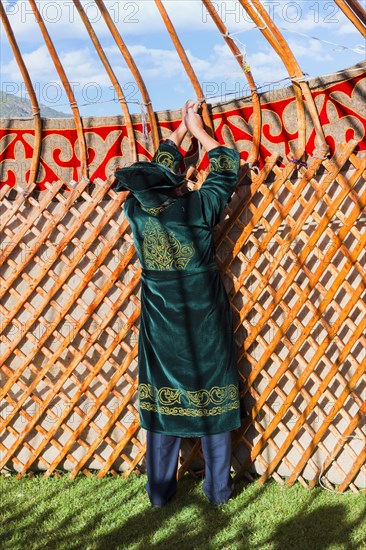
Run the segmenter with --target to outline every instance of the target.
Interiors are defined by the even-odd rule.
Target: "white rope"
[[[274,81],[268,82],[260,86],[256,86],[255,92],[256,91],[265,88],[273,84],[277,84],[283,82],[287,80],[293,80],[297,78],[288,76],[278,80]],[[223,95],[228,96],[237,94],[237,90],[232,92],[228,92],[224,94],[221,93],[221,94],[209,96],[205,96],[204,98],[197,98],[198,101],[205,101],[203,100],[222,98]],[[248,96],[243,96],[239,99],[246,99],[251,97],[251,95],[246,95]],[[308,74],[304,72],[304,76],[308,76]]]
[[[145,103],[142,102],[137,100],[127,100],[120,98],[116,98],[118,99],[103,100],[93,101],[86,103],[79,104],[75,102],[71,104],[72,103],[60,103],[49,105],[46,107],[52,108],[66,106],[74,106],[81,107],[98,104],[113,103],[121,102],[127,104],[135,104],[140,106],[141,105],[147,106],[151,104],[151,102]]]
[[[346,78],[348,73],[358,72],[362,76],[362,66],[357,68],[346,69],[325,75],[317,76],[310,76],[309,73],[304,73],[302,77],[290,77],[290,76],[274,81],[267,82],[259,86],[256,86],[256,90],[260,90],[269,86],[283,82],[287,80],[291,81],[300,82],[309,82],[310,79],[323,78],[334,75],[344,74]],[[223,94],[222,93],[217,95],[207,96],[201,99],[197,98],[198,101],[221,98],[224,94],[226,96],[237,95],[237,90],[232,92],[227,92]],[[251,95],[241,96],[240,100],[241,99],[246,99],[251,97]],[[225,80],[229,80],[229,77],[226,77]],[[310,78],[304,78],[308,76]]]
[[[304,73],[301,77],[291,77],[291,80],[297,82],[297,83],[308,82],[307,78],[306,80]]]
[[[242,61],[241,63],[242,69],[245,73],[250,71],[250,66],[247,60],[247,57],[246,46],[240,39],[236,38],[232,38],[234,35],[239,34],[242,32],[247,32],[245,31],[239,31],[235,33],[230,33],[228,30],[226,33],[221,35],[225,38],[231,38],[233,41],[237,46],[241,53],[237,54],[233,54],[237,57],[242,57]],[[255,28],[257,27],[252,27]]]
[[[323,43],[328,44],[335,46],[334,51],[350,50],[364,55],[366,53],[366,49],[365,45],[357,45],[353,47],[345,46],[329,41],[303,33],[284,27],[280,27],[281,29],[304,37],[313,39],[319,41]],[[239,31],[232,33],[228,31],[224,34],[221,35],[224,37],[231,38],[236,35],[240,34],[256,29],[260,30],[264,30],[268,28],[267,26],[254,26],[247,29],[243,29]]]
[[[324,78],[330,76],[336,75],[343,74],[346,76],[348,72],[359,72],[359,76],[361,76],[362,75],[362,67],[358,67],[360,68],[355,68],[345,69],[334,73],[330,73],[326,75],[322,75],[317,77],[312,77],[315,78]],[[363,69],[366,70],[366,64],[365,67]]]
[[[304,37],[313,39],[323,43],[332,45],[338,47],[332,49],[336,51],[348,50],[365,55],[366,53],[366,49],[365,45],[356,45],[355,47],[351,47],[345,46],[316,37],[290,29],[284,27],[280,27],[281,29]]]
[[[145,106],[146,105],[141,102],[139,102],[139,104],[141,112],[142,132],[145,139],[147,140],[149,136],[148,134],[147,121],[147,115],[146,111]]]
[[[232,33],[228,31],[224,34],[222,32],[222,36],[226,37],[230,37],[247,32],[248,32],[255,29],[263,30],[267,28],[267,26],[259,27],[261,26],[253,26],[247,29],[243,29],[239,31]]]
[[[352,68],[343,70],[327,75],[309,77],[312,78],[321,78],[333,75],[344,74],[345,76],[349,73],[355,72],[359,72],[360,76],[362,73],[362,66],[357,68]],[[288,76],[274,81],[267,82],[255,88],[259,90],[268,86],[286,81],[287,80],[292,80],[299,81],[297,77],[292,77]],[[78,104],[78,107],[82,107],[87,106],[98,104],[113,103],[111,102],[117,103],[120,99],[112,99],[110,100],[104,100],[86,103],[82,104]],[[144,105],[145,107],[151,103],[145,103],[135,100],[123,100],[123,103],[128,104]],[[206,96],[202,98],[197,98],[197,101],[204,101],[209,99],[213,99],[222,98],[223,93],[218,95]],[[52,108],[64,106],[69,106],[69,103],[59,103],[46,106]],[[233,92],[228,92],[223,95],[227,96],[233,95],[237,94],[237,90]],[[242,97],[241,99],[251,98],[251,95],[247,95]],[[29,118],[30,121],[32,117],[24,117],[25,120]],[[304,76],[311,76],[307,73],[304,73]],[[299,77],[301,79],[304,77]]]

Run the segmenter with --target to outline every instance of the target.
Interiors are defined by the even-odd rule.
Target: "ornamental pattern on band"
[[[210,416],[222,413],[240,406],[239,397],[239,391],[237,386],[233,384],[221,387],[215,386],[209,389],[202,389],[195,391],[191,391],[168,387],[157,388],[149,384],[139,384],[138,388],[139,396],[139,404],[142,409],[173,415],[200,416]],[[187,401],[189,406],[182,406],[182,398]],[[210,406],[209,409],[204,407]]]
[[[154,162],[161,164],[165,166],[170,169],[173,169],[176,162],[174,155],[171,153],[166,151],[162,151],[158,150],[154,156],[153,161]]]
[[[155,216],[167,209],[167,208],[173,204],[174,203],[169,203],[171,204],[162,205],[155,207],[145,207],[142,205],[141,204],[141,209],[150,214]]]
[[[236,160],[232,159],[229,155],[221,154],[219,157],[210,159],[210,170],[217,172],[228,171],[232,171],[237,172],[238,168],[238,164]]]
[[[185,269],[195,252],[195,248],[193,242],[182,244],[176,237],[174,232],[166,229],[157,221],[151,218],[147,219],[142,233],[144,237],[143,239],[142,252],[145,265],[147,269],[158,270],[167,270],[175,268],[181,270]]]
[[[195,417],[210,416],[214,416],[228,412],[235,409],[238,409],[240,405],[239,400],[229,403],[222,406],[215,406],[209,409],[205,408],[195,409],[191,408],[177,407],[176,406],[172,407],[157,405],[153,403],[145,402],[140,402],[140,408],[146,410],[162,414],[178,416],[186,416]]]

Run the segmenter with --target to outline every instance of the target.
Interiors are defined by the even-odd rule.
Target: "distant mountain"
[[[33,117],[31,104],[29,100],[11,94],[7,94],[1,91],[0,92],[0,118],[14,118]],[[40,113],[42,118],[69,118],[73,116],[45,106],[40,105]]]

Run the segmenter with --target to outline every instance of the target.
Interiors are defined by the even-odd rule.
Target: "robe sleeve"
[[[183,160],[183,156],[176,145],[172,141],[168,140],[160,143],[160,144],[151,161],[157,163],[164,165],[175,173],[180,173],[182,168]]]
[[[210,164],[210,171],[206,179],[198,192],[201,198],[201,205],[203,217],[208,225],[212,227],[219,223],[223,215],[226,206],[235,188],[237,183],[240,164],[240,155],[236,150],[223,146],[218,146],[208,152]]]

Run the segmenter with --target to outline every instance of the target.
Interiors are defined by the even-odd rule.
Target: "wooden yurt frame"
[[[329,489],[358,491],[365,486],[365,343],[364,291],[366,281],[364,259],[365,186],[366,160],[354,138],[338,144],[334,154],[330,152],[311,87],[284,37],[259,0],[240,0],[240,4],[283,62],[292,83],[298,126],[298,139],[289,162],[274,151],[260,167],[258,163],[263,135],[261,99],[252,71],[210,0],[201,0],[239,64],[250,90],[253,111],[251,148],[242,170],[240,184],[215,235],[218,261],[235,315],[242,397],[247,409],[242,427],[233,434],[233,465],[237,479],[260,473],[259,483],[271,477],[290,486],[297,480],[311,488],[321,479]],[[0,189],[2,243],[0,285],[1,344],[1,416],[0,469],[16,470],[19,477],[39,468],[47,476],[69,469],[71,477],[96,470],[98,477],[144,471],[145,439],[138,422],[136,361],[139,313],[139,265],[136,258],[131,232],[122,208],[126,194],[113,192],[113,179],[90,181],[85,128],[69,81],[35,0],[29,2],[72,109],[80,163],[77,182],[59,180],[47,183],[41,193],[38,186],[44,125],[36,92],[4,7],[0,2],[0,16],[31,101],[34,125],[34,143],[27,183],[19,181],[13,189],[4,184]],[[138,86],[147,114],[151,152],[156,148],[163,134],[142,75],[102,0],[94,0]],[[135,126],[122,87],[79,0],[73,2],[117,94],[127,134],[129,161],[139,159]],[[197,97],[204,99],[201,85],[163,3],[154,0]],[[203,472],[199,439],[187,438],[182,447],[179,474]],[[362,35],[366,39],[366,13],[358,0],[333,0]],[[212,111],[203,100],[203,117],[208,131],[215,133]],[[309,120],[316,135],[315,150],[311,156],[306,149],[309,133]],[[190,173],[200,187],[207,171],[191,168]],[[326,335],[318,342],[314,329]]]

